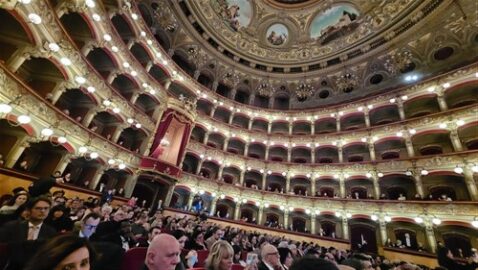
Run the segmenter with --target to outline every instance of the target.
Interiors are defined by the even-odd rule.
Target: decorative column
[[[148,61],[145,67],[145,69],[149,74],[150,69],[153,67],[154,63],[153,61]]]
[[[248,156],[249,146],[250,143],[248,142],[246,142],[244,148],[244,156],[248,157],[246,156]]]
[[[190,211],[191,211],[192,205],[194,199],[194,195],[196,195],[192,192],[190,192],[188,200],[187,209],[185,210]]]
[[[382,246],[383,245],[384,247],[388,239],[387,231],[386,227],[386,223],[382,218],[379,222],[379,227],[381,239]]]
[[[288,229],[289,217],[289,210],[286,208],[284,208],[284,228],[287,229]]]
[[[315,123],[312,121],[310,122],[311,126],[311,135],[315,135]]]
[[[208,132],[206,132],[204,136],[203,143],[204,144],[206,145],[207,144],[210,133]]]
[[[130,125],[128,124],[124,124],[122,125],[117,125],[115,130],[110,139],[113,142],[117,142],[120,136],[124,129],[128,127]]]
[[[230,124],[231,125],[233,121],[234,115],[234,114],[232,111],[231,113],[228,120],[228,124]]]
[[[63,93],[67,92],[66,91],[67,86],[65,85],[68,83],[58,83],[55,88],[50,93],[51,95],[50,100],[53,105],[55,105],[58,100],[59,100]]]
[[[364,112],[364,114],[365,124],[367,128],[371,127],[370,116],[369,117],[369,112],[368,110]]]
[[[211,109],[211,111],[209,115],[212,119],[217,108],[217,105],[214,105]]]
[[[448,110],[448,106],[445,100],[443,92],[439,92],[437,95],[437,99],[440,110],[440,111],[444,111]]]
[[[450,138],[455,152],[458,152],[463,151],[463,146],[458,134],[457,128],[455,125],[450,131]]]
[[[316,192],[316,179],[314,177],[313,175],[310,181],[311,183],[311,194],[308,196],[313,196],[311,197],[315,196]]]
[[[221,164],[219,168],[217,176],[217,180],[222,181],[222,177],[224,166],[224,164]]]
[[[234,214],[234,220],[239,220],[240,218],[240,210],[241,202],[237,201],[239,202],[236,202],[236,204]]]
[[[223,146],[223,151],[227,151],[229,140],[229,138],[225,138]]]
[[[271,132],[272,126],[272,122],[268,122],[267,133],[270,134]]]
[[[405,120],[405,115],[402,99],[400,98],[396,99],[399,101],[397,103],[399,115],[401,121]]]
[[[263,216],[264,207],[261,203],[261,206],[259,206],[258,215],[258,217],[256,221],[257,221],[257,225],[261,225],[264,223],[262,222]]]
[[[473,164],[469,164],[462,169],[464,169],[464,173],[465,181],[469,195],[471,200],[476,201],[478,200],[478,194],[476,182],[474,180],[474,174],[472,168],[470,167],[474,165]]]
[[[316,233],[316,216],[315,212],[312,211],[311,214],[311,226],[310,231],[312,235],[315,235]]]
[[[288,147],[287,148],[287,162],[289,162],[290,164],[291,160],[291,153],[292,149]]]
[[[171,203],[171,198],[173,198],[174,190],[175,186],[176,188],[176,183],[173,183],[173,184],[169,186],[168,193],[166,194],[166,198],[164,198],[163,207],[168,207]],[[138,180],[138,177],[135,177],[136,179],[134,179],[134,183],[133,188],[136,184],[137,179]],[[131,197],[131,194],[127,193],[128,194],[127,198]],[[133,189],[131,189],[131,193],[133,193]]]
[[[289,132],[288,130],[289,135],[292,135],[293,133],[293,123],[289,122],[288,124]]]
[[[370,156],[371,161],[376,161],[376,155],[375,151],[374,144],[373,142],[369,142],[368,146],[369,150]]]
[[[240,173],[240,175],[239,182],[242,187],[244,183],[244,181],[245,172],[243,169]]]
[[[340,117],[337,117],[336,120],[336,124],[337,132],[340,132],[341,130],[341,126]]]
[[[90,189],[95,190],[101,178],[105,172],[106,167],[102,166],[96,172],[88,186]]]
[[[134,174],[129,176],[125,184],[124,191],[124,196],[128,198],[130,198],[131,197],[137,182],[138,176],[138,174]],[[172,184],[169,188],[163,204],[163,205],[168,206],[169,206],[174,190],[175,184]]]
[[[197,68],[194,72],[193,78],[196,80],[198,80],[198,79],[200,75],[200,70],[198,69]]]
[[[410,136],[406,136],[405,139],[405,143],[407,151],[408,157],[411,158],[415,156],[415,153],[413,144]]]
[[[342,146],[338,146],[338,155],[339,163],[343,163],[343,148]]]
[[[215,216],[217,201],[218,201],[218,197],[214,197],[211,203],[210,208],[209,215],[211,216]]]
[[[97,108],[91,108],[86,114],[82,121],[82,125],[85,127],[88,127],[91,123],[95,116],[98,112]]]
[[[342,227],[343,235],[343,239],[348,240],[349,238],[349,230],[348,221],[347,217],[343,217],[342,220]]]
[[[291,178],[290,180],[291,176],[290,173],[287,173],[286,178],[286,186],[284,192],[284,193],[288,193],[290,190],[290,186]]]
[[[339,181],[340,195],[341,198],[345,198],[346,197],[345,184],[345,179],[343,174],[341,173],[339,177]]]
[[[248,124],[248,128],[246,129],[251,130],[252,129],[253,119],[251,119],[253,118],[249,119]]]
[[[314,165],[315,161],[315,148],[312,148],[311,151],[311,163],[313,163]]]
[[[170,85],[171,87],[172,82],[171,78],[167,78],[164,82],[164,87],[166,91],[169,90]]]
[[[417,193],[422,197],[420,198],[425,198],[423,187],[423,185],[421,177],[421,172],[419,170],[415,170],[414,176],[415,180],[416,189]]]
[[[265,152],[265,158],[263,158],[267,161],[269,158],[269,150],[270,146],[267,144],[266,143]]]
[[[131,105],[132,104],[136,104],[135,103],[139,97],[140,96],[140,92],[139,91],[135,91],[137,92],[134,92],[130,100]]]
[[[199,175],[200,172],[204,161],[203,159],[200,159],[197,166],[196,171],[196,175]]]
[[[265,171],[262,175],[262,190],[266,190],[265,191],[267,190],[266,183],[267,185],[266,180],[267,174]]]
[[[30,46],[25,46],[20,49],[16,50],[14,54],[8,59],[6,63],[5,63],[9,70],[14,73],[22,66],[25,61],[30,59],[32,51],[36,50]]]
[[[219,83],[219,82],[215,80],[216,81],[213,81],[212,85],[211,90],[215,92],[217,90]]]
[[[25,150],[26,148],[30,147],[30,143],[28,140],[29,138],[30,137],[26,136],[20,140],[17,140],[17,141],[8,155],[5,160],[6,161],[5,166],[5,167],[9,168],[13,168],[22,154]]]
[[[430,252],[435,254],[437,246],[436,245],[436,240],[432,223],[428,221],[426,221],[425,226],[426,233],[428,244],[430,248]]]
[[[61,158],[54,171],[58,171],[62,174],[68,165],[71,161],[72,154],[68,153]]]
[[[377,175],[376,172],[373,172],[371,177],[373,182],[374,193],[374,197],[375,199],[379,199],[380,197],[380,191],[379,180]]]

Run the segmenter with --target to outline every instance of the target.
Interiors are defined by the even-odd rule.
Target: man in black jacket
[[[48,215],[51,205],[50,199],[43,197],[38,197],[32,199],[27,206],[27,210],[30,213],[28,221],[20,220],[13,221],[6,224],[0,229],[0,242],[6,243],[15,242],[19,242],[29,240],[33,240],[48,239],[56,235],[55,229],[43,223]]]

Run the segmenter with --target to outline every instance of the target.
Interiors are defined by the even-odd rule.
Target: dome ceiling
[[[374,0],[341,1],[325,0],[254,0],[215,0],[175,1],[158,0],[150,2],[154,10],[156,24],[153,29],[159,41],[179,66],[205,86],[218,94],[242,103],[266,108],[283,109],[315,108],[321,106],[342,103],[392,89],[417,79],[448,70],[451,66],[447,61],[453,61],[453,65],[463,65],[472,61],[468,56],[476,42],[477,29],[473,21],[473,3],[436,0],[421,1],[401,0],[380,1]],[[457,24],[463,24],[466,28],[459,37],[454,30]],[[257,97],[264,97],[262,101],[256,102]],[[235,98],[240,91],[242,97]],[[276,101],[284,104],[275,106]]]

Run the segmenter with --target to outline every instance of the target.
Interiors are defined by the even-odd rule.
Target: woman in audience
[[[25,192],[20,192],[16,194],[7,202],[0,209],[0,225],[9,221],[10,221],[14,220],[18,218],[18,208],[26,203],[28,199],[28,194]]]
[[[208,257],[206,260],[206,270],[230,270],[233,263],[233,259],[234,251],[231,245],[227,241],[219,240],[214,243],[211,247]]]
[[[204,241],[204,233],[201,231],[196,231],[194,232],[191,238],[192,238],[188,246],[189,249],[192,250],[206,250],[207,248]]]
[[[60,235],[52,239],[43,245],[37,252],[25,269],[28,270],[68,270],[72,269],[79,270],[90,270],[95,258],[95,254],[91,246],[85,238],[81,238],[76,235],[70,234],[63,234],[65,235]]]
[[[282,266],[285,270],[288,270],[292,264],[293,260],[292,255],[292,253],[289,248],[278,248],[278,250],[280,258],[280,262]]]
[[[53,207],[51,209],[48,216],[45,220],[45,224],[47,224],[51,226],[58,232],[64,232],[71,231],[73,228],[73,222],[67,215],[68,209],[67,211],[66,207],[60,204]]]
[[[184,269],[187,268],[187,269],[192,268],[197,261],[197,254],[196,250],[189,250],[185,257],[183,252],[180,254],[180,258],[181,262],[177,265],[176,270]],[[172,232],[172,234],[178,241],[180,245],[181,250],[184,250],[185,244],[188,239],[188,237],[184,231],[180,230],[176,230]]]

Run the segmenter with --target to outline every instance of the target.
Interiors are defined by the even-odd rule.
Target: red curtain
[[[191,124],[189,123],[187,123],[184,130],[180,148],[179,150],[178,157],[176,164],[178,166],[179,166],[184,153],[187,145],[189,141],[191,129]]]
[[[154,141],[150,152],[150,157],[158,158],[162,150],[161,149],[160,143],[162,139],[166,133],[171,123],[174,116],[173,111],[174,110],[168,109],[164,114],[163,118],[158,126]]]

